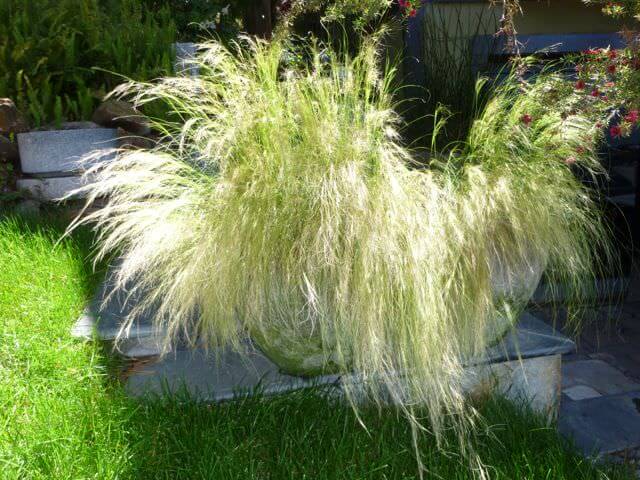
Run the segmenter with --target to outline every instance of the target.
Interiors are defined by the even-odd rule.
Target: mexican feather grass
[[[515,316],[528,298],[497,294],[492,279],[498,270],[517,271],[542,261],[548,274],[579,291],[588,284],[598,263],[594,251],[607,237],[594,202],[563,160],[580,146],[584,149],[578,161],[586,170],[597,170],[592,145],[584,142],[593,129],[586,118],[557,116],[537,99],[541,87],[532,84],[527,89],[507,80],[473,124],[469,138],[445,155],[434,156],[430,168],[412,168],[413,159],[399,137],[400,118],[394,112],[393,67],[381,68],[377,39],[372,38],[352,57],[309,43],[309,66],[295,71],[283,67],[288,43],[279,39],[268,44],[252,40],[233,53],[214,42],[201,45],[200,77],[165,78],[154,83],[130,83],[113,92],[141,104],[161,100],[171,105],[174,121],[157,123],[166,139],[151,151],[123,151],[117,161],[99,163],[87,172],[89,202],[106,197],[106,206],[77,220],[97,225],[100,257],[117,252],[121,259],[116,274],[116,288],[141,297],[129,321],[143,310],[154,310],[156,323],[169,331],[168,341],[179,338],[214,347],[242,348],[247,334],[274,360],[291,373],[358,372],[374,400],[391,399],[410,415],[416,404],[427,405],[430,419],[415,422],[439,434],[448,418],[456,418],[462,434],[475,420],[465,401],[463,365],[479,358],[499,332],[498,319]],[[525,113],[535,118],[529,126],[520,121]]]

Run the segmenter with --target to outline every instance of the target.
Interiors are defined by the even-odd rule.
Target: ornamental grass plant
[[[357,372],[373,401],[391,400],[411,418],[416,435],[423,426],[442,438],[442,426],[452,424],[462,440],[478,417],[464,397],[464,364],[480,360],[488,344],[496,341],[525,305],[531,292],[517,290],[514,276],[546,267],[547,276],[567,284],[579,297],[599,266],[595,248],[606,245],[606,229],[588,189],[571,172],[578,167],[595,175],[599,170],[594,151],[595,131],[590,118],[559,113],[551,100],[554,78],[522,84],[513,77],[500,87],[472,125],[468,138],[447,152],[433,153],[429,168],[418,168],[397,132],[402,122],[395,112],[392,65],[381,66],[378,50],[379,37],[371,37],[354,57],[309,41],[307,65],[291,70],[283,67],[288,45],[282,37],[268,44],[249,39],[234,52],[215,42],[202,45],[199,77],[166,78],[154,83],[128,83],[113,92],[140,105],[161,100],[170,105],[174,120],[155,125],[166,137],[151,151],[123,151],[117,161],[99,163],[87,171],[89,202],[106,197],[106,206],[78,219],[72,226],[91,222],[98,229],[98,258],[117,252],[121,259],[114,273],[115,287],[140,300],[128,321],[144,310],[153,311],[156,323],[168,331],[167,345],[176,337],[212,347],[242,348],[248,336],[285,371],[299,375]],[[427,420],[412,414],[416,405],[426,406]],[[495,285],[508,272],[505,289]]]

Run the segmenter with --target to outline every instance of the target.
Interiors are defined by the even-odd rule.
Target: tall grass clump
[[[485,92],[476,92],[476,82],[490,64],[489,56],[495,48],[494,42],[490,40],[500,24],[495,10],[491,5],[483,6],[476,14],[470,14],[463,4],[453,3],[444,5],[431,3],[423,6],[422,23],[422,56],[420,60],[423,76],[417,80],[422,89],[422,94],[418,95],[417,116],[422,118],[414,123],[423,131],[415,133],[429,142],[438,122],[431,114],[444,105],[451,113],[444,132],[439,137],[439,142],[444,146],[448,141],[464,139],[479,108],[481,102],[487,95],[478,95]]]
[[[532,287],[520,288],[518,276],[543,269],[578,286],[594,272],[593,247],[605,238],[598,215],[588,193],[563,160],[590,129],[579,115],[564,119],[536,102],[538,85],[522,90],[514,80],[501,89],[473,125],[468,139],[425,169],[411,169],[413,159],[397,134],[401,121],[394,112],[393,67],[380,68],[376,38],[371,38],[354,57],[309,42],[309,64],[292,71],[282,67],[288,43],[280,39],[267,44],[251,40],[233,53],[217,43],[202,45],[200,78],[167,78],[151,84],[131,83],[114,91],[140,104],[161,99],[171,105],[175,122],[159,124],[166,137],[154,150],[123,152],[117,162],[101,163],[87,171],[89,202],[105,196],[107,205],[77,221],[97,225],[100,257],[115,251],[122,257],[114,276],[115,287],[140,300],[129,321],[143,310],[153,311],[158,325],[168,328],[169,340],[177,338],[240,349],[247,334],[286,372],[307,375],[330,372],[358,372],[374,400],[390,399],[419,423],[439,434],[446,419],[455,418],[462,437],[476,416],[464,400],[464,364],[478,360],[523,308]],[[428,422],[419,422],[411,412],[415,404],[427,405]],[[595,169],[593,150],[588,145],[578,162]],[[540,117],[523,123],[524,114]]]

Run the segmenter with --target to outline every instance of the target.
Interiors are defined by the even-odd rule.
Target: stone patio
[[[628,461],[637,466],[640,479],[640,270],[637,264],[632,271],[631,281],[625,298],[617,302],[593,307],[584,314],[585,326],[576,340],[577,348],[575,352],[564,355],[562,372],[563,376],[559,428],[562,433],[571,438],[584,454],[616,461]],[[549,323],[554,323],[548,311],[541,309],[535,311],[537,316],[544,319]]]

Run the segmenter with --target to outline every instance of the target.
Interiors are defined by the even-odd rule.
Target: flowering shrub
[[[144,0],[145,7],[154,10],[164,7],[170,9],[171,17],[175,23],[179,39],[183,41],[192,41],[204,34],[212,33],[224,39],[235,37],[241,26],[240,18],[247,7],[248,0],[233,1],[229,0]]]
[[[421,0],[398,0],[398,4],[403,14],[409,17],[416,17],[417,11],[421,5]]]
[[[589,49],[574,59],[577,76],[575,86],[576,92],[582,92],[597,100],[609,114],[609,135],[614,138],[629,135],[634,127],[638,126],[640,103],[640,35],[635,24],[630,27],[625,25],[622,31],[626,44],[624,48],[617,50],[612,48],[602,49]],[[600,3],[604,14],[615,18],[640,20],[640,0],[605,1],[595,0],[585,0],[586,4]]]
[[[392,6],[397,5],[402,15],[406,17],[415,17],[422,4],[422,0],[388,0],[284,0],[279,3],[278,10],[319,11],[325,9],[325,19],[330,21],[341,20],[348,16],[355,16],[360,24],[364,24],[383,15]]]
[[[576,94],[578,106],[583,109],[608,113],[603,120],[608,123],[613,123],[609,128],[609,132],[612,138],[629,135],[640,119],[639,113],[640,107],[640,57],[638,49],[632,45],[625,48],[618,50],[612,48],[587,50],[574,59],[577,78],[573,86]]]

